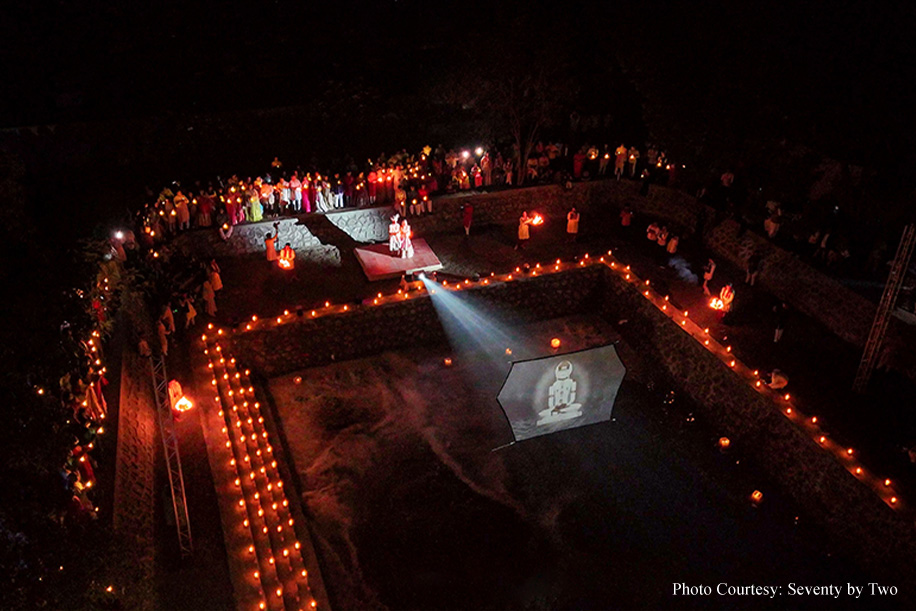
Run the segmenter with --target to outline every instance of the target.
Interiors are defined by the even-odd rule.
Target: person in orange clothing
[[[290,270],[294,269],[294,262],[296,255],[294,250],[288,242],[279,253],[279,266],[283,269]]]
[[[273,234],[269,233],[265,234],[265,239],[266,257],[268,262],[276,261],[278,257],[276,247],[279,231],[279,223],[275,221],[274,226],[275,230]]]

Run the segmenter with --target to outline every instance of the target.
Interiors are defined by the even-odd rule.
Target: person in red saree
[[[238,220],[238,208],[237,197],[235,194],[233,186],[233,191],[225,195],[225,206],[230,225],[235,226]]]
[[[369,203],[370,205],[375,204],[377,195],[377,187],[378,175],[374,167],[368,174],[367,177],[366,187],[368,195]]]
[[[197,223],[199,227],[208,227],[212,225],[212,216],[214,209],[214,195],[211,188],[200,194],[199,201]]]
[[[581,149],[573,156],[573,172],[574,178],[579,179],[582,177],[583,170],[586,159],[586,155],[585,150]]]
[[[469,232],[472,224],[473,214],[473,204],[468,203],[463,206],[463,215],[462,222],[466,235],[469,236]]]

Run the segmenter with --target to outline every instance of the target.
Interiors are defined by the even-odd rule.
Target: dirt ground
[[[647,368],[632,347],[617,345],[627,371],[609,422],[568,430],[503,447],[513,439],[508,424],[495,398],[509,366],[455,351],[445,344],[309,369],[272,380],[270,386],[291,468],[297,474],[333,605],[342,609],[375,607],[404,608],[833,608],[838,602],[832,598],[673,597],[673,584],[780,585],[785,596],[787,584],[865,583],[870,580],[856,565],[834,553],[828,540],[765,479],[742,461],[739,448],[723,454],[717,447],[718,431],[695,418],[690,404],[671,392],[672,382]],[[514,330],[543,348],[554,335],[563,339],[562,353],[605,344],[619,339],[613,328],[597,317],[576,315]],[[748,496],[756,489],[764,492],[764,502],[755,508]]]

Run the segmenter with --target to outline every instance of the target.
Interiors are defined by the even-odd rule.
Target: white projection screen
[[[618,391],[626,372],[613,344],[581,351],[523,361],[514,362],[497,398],[508,419],[516,441],[609,420]]]

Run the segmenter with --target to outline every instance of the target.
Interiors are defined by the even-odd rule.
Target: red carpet
[[[369,280],[373,281],[396,277],[406,273],[430,272],[442,269],[442,264],[428,245],[423,239],[414,239],[413,243],[415,255],[411,258],[400,258],[390,254],[387,243],[378,244],[355,248],[355,254],[364,272]]]

